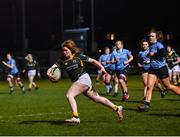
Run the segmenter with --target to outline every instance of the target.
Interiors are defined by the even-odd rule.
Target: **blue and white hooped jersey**
[[[11,67],[10,74],[15,74],[19,72],[17,66],[16,65],[16,61],[13,59],[11,59],[7,61],[7,65],[8,64],[12,66],[14,67],[12,69]]]
[[[158,69],[164,67],[166,65],[165,60],[163,57],[155,56],[154,56],[150,58],[150,66],[154,69]],[[155,54],[159,52],[159,50],[164,48],[164,46],[162,45],[163,44],[157,41],[156,43],[151,44],[149,48],[149,52],[151,52],[155,53]]]
[[[130,51],[126,49],[122,49],[122,51],[119,51],[113,52],[112,56],[117,62],[115,66],[115,69],[118,71],[120,71],[126,68],[129,64],[124,64],[125,61],[128,61],[130,56],[131,56],[131,52]]]
[[[149,49],[145,50],[143,50],[139,52],[138,58],[140,59],[140,63],[144,69],[144,70],[148,70],[150,67],[150,58],[147,57],[148,52],[149,54]]]
[[[112,55],[108,54],[102,54],[99,59],[99,60],[104,67],[106,68],[110,65],[108,63],[107,65],[107,61],[111,60],[110,59],[110,56]]]

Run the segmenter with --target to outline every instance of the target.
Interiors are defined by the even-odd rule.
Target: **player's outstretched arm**
[[[89,62],[94,65],[98,67],[103,73],[107,74],[106,70],[105,69],[101,64],[101,63],[92,58],[89,58]]]
[[[13,67],[13,65],[8,64],[4,61],[1,62],[7,67],[12,69]]]

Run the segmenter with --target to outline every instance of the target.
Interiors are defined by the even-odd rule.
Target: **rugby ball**
[[[53,67],[52,70],[52,75],[56,76],[55,77],[54,79],[49,79],[53,82],[57,82],[61,77],[61,70],[57,67]]]

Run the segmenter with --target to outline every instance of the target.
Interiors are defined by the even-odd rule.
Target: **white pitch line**
[[[11,116],[5,116],[7,117],[0,116],[0,120],[3,121],[4,121],[5,118],[7,122],[7,119],[11,119],[21,117],[29,117],[40,116],[51,115],[64,114],[68,114],[71,112],[53,112],[51,113],[44,113],[30,114],[26,114]]]

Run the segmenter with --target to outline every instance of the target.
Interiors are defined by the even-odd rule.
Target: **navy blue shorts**
[[[108,74],[113,75],[115,74],[115,70],[112,70],[108,68],[105,68],[105,70],[106,70]]]
[[[18,73],[14,73],[16,74],[9,74],[7,75],[11,75],[15,78],[19,78],[20,76],[20,74]]]
[[[154,69],[150,67],[150,68],[148,72],[150,74],[154,74],[160,79],[164,79],[169,77],[169,74],[167,66],[164,66],[158,69]]]
[[[122,75],[126,76],[127,78],[129,71],[129,67],[128,66],[122,70],[118,71],[119,70],[116,70],[116,74],[118,78],[118,80],[121,76]]]

